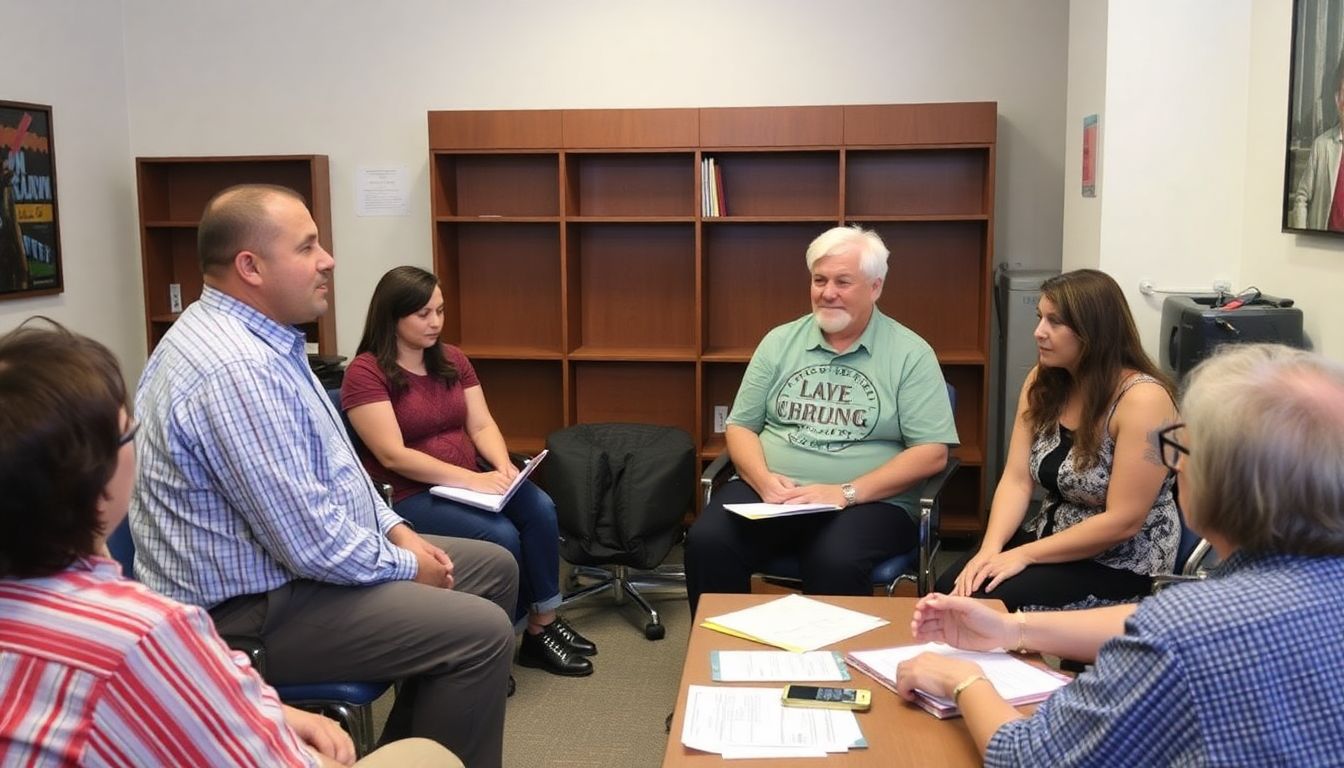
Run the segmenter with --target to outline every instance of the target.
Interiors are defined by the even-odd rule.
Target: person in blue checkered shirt
[[[1184,421],[1155,432],[1155,448],[1178,476],[1179,500],[1190,527],[1208,540],[1223,560],[1206,580],[1178,584],[1138,603],[1091,610],[1007,614],[970,598],[931,594],[920,601],[911,624],[914,637],[977,651],[1000,647],[1090,661],[1094,664],[1026,717],[1005,702],[973,663],[927,653],[898,666],[898,693],[910,700],[916,690],[955,699],[986,765],[1340,765],[1344,754],[1344,708],[1338,705],[1344,685],[1344,404],[1344,366],[1313,353],[1275,345],[1229,345],[1194,370],[1181,406]]]

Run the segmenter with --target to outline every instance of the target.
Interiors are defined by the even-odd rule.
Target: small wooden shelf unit
[[[944,494],[943,533],[978,533],[986,506],[982,489],[987,432],[990,278],[993,263],[996,103],[949,104],[602,110],[435,111],[428,114],[434,262],[449,307],[443,335],[472,358],[506,437],[516,450],[538,450],[550,431],[583,422],[630,421],[676,425],[693,434],[705,462],[724,450],[723,436],[713,431],[715,406],[730,406],[752,351],[768,329],[810,310],[803,250],[817,234],[836,224],[858,223],[878,231],[892,252],[880,309],[920,334],[936,349],[945,376],[958,392],[956,416],[963,465]],[[701,158],[713,158],[723,176],[723,216],[707,216],[701,203]]]
[[[268,183],[290,187],[303,196],[319,228],[319,239],[325,249],[332,253],[332,239],[328,158],[324,155],[279,155],[265,156],[145,157],[136,158],[143,279],[148,348],[151,352],[178,316],[170,308],[170,284],[180,285],[183,308],[199,298],[203,286],[197,251],[197,226],[206,202],[218,191],[239,183]],[[336,355],[334,284],[328,293],[329,309],[320,320],[301,326],[310,342],[316,342],[319,354]]]

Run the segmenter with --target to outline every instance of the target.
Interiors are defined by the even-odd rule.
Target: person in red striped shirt
[[[106,536],[125,519],[136,473],[133,437],[136,431],[119,365],[105,346],[53,324],[48,328],[28,323],[0,338],[0,703],[0,765],[87,765],[91,766],[208,765],[327,766],[354,764],[354,744],[333,720],[283,705],[241,654],[227,649],[204,610],[178,603],[125,578],[106,550]],[[408,739],[387,745],[359,762],[359,766],[462,766],[448,750],[427,739]]]

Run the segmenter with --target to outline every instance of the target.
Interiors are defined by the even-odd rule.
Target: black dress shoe
[[[548,627],[557,633],[571,649],[580,654],[587,656],[597,655],[597,648],[595,644],[580,634],[560,617],[556,617]]]
[[[534,634],[524,632],[518,655],[518,663],[523,666],[542,669],[553,674],[568,676],[588,676],[594,671],[590,661],[570,648],[559,634],[553,631],[548,624],[540,633]]]
[[[511,674],[508,679],[507,687],[507,691],[506,698],[513,696],[516,690],[516,682],[514,677]]]

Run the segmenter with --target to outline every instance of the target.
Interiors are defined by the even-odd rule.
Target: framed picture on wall
[[[1340,173],[1341,158],[1344,154],[1344,34],[1344,0],[1294,0],[1294,5],[1286,150],[1283,231],[1344,234],[1344,191],[1337,195],[1336,189],[1344,183],[1344,174]]]
[[[64,289],[60,251],[51,106],[0,100],[0,152],[4,153],[0,168],[3,183],[0,187],[0,300],[59,293]]]

